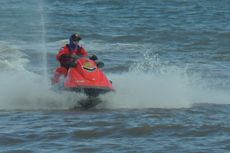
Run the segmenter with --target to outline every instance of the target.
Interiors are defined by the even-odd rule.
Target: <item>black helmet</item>
[[[79,34],[75,34],[77,33],[73,34],[70,36],[70,41],[80,41],[82,39]]]

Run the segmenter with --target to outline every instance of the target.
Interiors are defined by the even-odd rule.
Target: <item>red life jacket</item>
[[[61,56],[65,54],[70,55],[75,55],[88,56],[88,52],[82,47],[80,47],[77,49],[71,51],[68,45],[68,44],[64,46],[59,52],[56,56],[56,59],[60,61],[61,62],[60,60]]]

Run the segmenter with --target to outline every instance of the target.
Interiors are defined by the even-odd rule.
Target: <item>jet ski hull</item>
[[[96,62],[86,57],[82,57],[76,60],[76,66],[74,67],[69,68],[66,76],[64,79],[64,83],[63,85],[65,90],[73,91],[79,93],[79,92],[83,93],[88,96],[88,99],[79,103],[79,104],[85,108],[89,108],[90,106],[94,106],[100,102],[97,98],[100,94],[103,94],[114,90],[112,83],[98,66]]]

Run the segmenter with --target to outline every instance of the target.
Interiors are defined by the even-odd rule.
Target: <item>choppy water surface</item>
[[[25,152],[49,152],[53,151],[58,152],[142,152],[228,152],[230,148],[229,143],[229,130],[230,122],[228,105],[221,106],[205,104],[187,109],[153,109],[131,110],[124,109],[120,110],[103,110],[81,111],[3,111],[0,113],[1,123],[1,138],[0,142],[2,152],[8,152],[18,151]]]
[[[146,0],[141,1],[135,0],[67,0],[41,0],[37,1],[25,0],[1,0],[0,5],[0,71],[0,152],[110,152],[177,152],[230,152],[230,130],[230,97],[229,93],[230,77],[230,5],[228,0],[216,1],[200,1],[158,0],[154,1]],[[55,55],[59,49],[67,40],[70,34],[77,32],[82,34],[83,40],[82,44],[91,53],[97,54],[100,59],[105,62],[104,70],[115,86],[116,92],[101,96],[103,103],[91,110],[71,110],[80,99],[85,99],[84,95],[60,91],[51,90],[49,81],[54,69],[58,64],[55,59]]]

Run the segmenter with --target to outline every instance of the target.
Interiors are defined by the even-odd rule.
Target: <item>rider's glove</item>
[[[70,62],[69,65],[69,67],[76,67],[77,64],[74,62]]]
[[[97,61],[97,67],[99,68],[103,68],[104,67],[104,63],[99,61],[98,63]]]
[[[92,60],[97,60],[98,59],[96,55],[93,54],[90,58]]]

